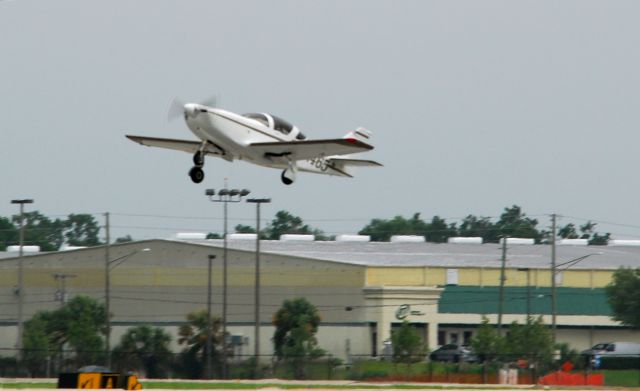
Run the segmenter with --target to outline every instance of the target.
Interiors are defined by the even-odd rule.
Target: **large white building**
[[[501,257],[501,245],[463,243],[440,244],[398,241],[391,243],[360,242],[358,237],[343,237],[344,242],[290,241],[261,241],[261,354],[272,353],[272,317],[286,298],[305,297],[319,309],[322,319],[318,337],[320,346],[338,357],[379,355],[393,327],[406,320],[417,326],[431,349],[448,342],[467,343],[484,315],[497,322]],[[24,275],[24,320],[29,319],[36,311],[53,309],[60,305],[61,291],[68,297],[87,295],[103,301],[105,297],[105,262],[111,262],[111,309],[114,328],[112,342],[115,346],[126,327],[147,323],[164,327],[175,335],[189,312],[204,309],[206,301],[208,255],[215,255],[213,274],[213,313],[221,315],[223,246],[222,240],[177,240],[149,240],[109,246],[108,258],[105,246],[48,253],[26,254],[23,259]],[[556,264],[591,255],[567,269],[561,266],[556,269],[557,295],[557,339],[581,350],[601,341],[640,341],[640,334],[612,321],[604,290],[617,267],[640,267],[640,246],[608,246],[558,245]],[[551,324],[551,294],[550,245],[510,244],[507,251],[506,280],[503,324],[525,320],[528,302],[532,315],[542,314],[547,324]],[[228,241],[228,329],[238,344],[237,353],[247,355],[253,354],[254,309],[255,241],[233,239]],[[18,300],[16,293],[19,257],[14,253],[2,253],[0,261],[0,350],[8,353],[16,345]]]

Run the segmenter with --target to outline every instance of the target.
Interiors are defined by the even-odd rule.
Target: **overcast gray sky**
[[[177,230],[221,231],[221,205],[208,203],[203,190],[221,187],[226,176],[231,187],[248,187],[255,196],[272,198],[274,203],[265,208],[264,217],[269,220],[277,210],[286,209],[331,234],[355,231],[375,217],[384,218],[421,212],[423,217],[459,218],[469,214],[495,216],[505,207],[516,203],[547,225],[550,212],[632,226],[599,224],[617,237],[640,237],[638,162],[640,83],[640,1],[622,1],[79,1],[10,0],[0,2],[0,202],[0,215],[9,216],[18,210],[9,201],[20,196],[36,199],[31,207],[51,216],[113,211],[114,236],[130,233],[134,238],[167,237]],[[126,133],[175,138],[194,138],[182,121],[166,122],[167,104],[174,96],[192,102],[216,94],[221,107],[237,112],[272,112],[295,123],[311,138],[337,137],[361,125],[373,131],[376,149],[368,155],[386,167],[359,170],[354,180],[302,174],[293,186],[282,186],[277,170],[208,158],[205,166],[206,180],[197,186],[187,178],[192,156],[179,152],[141,147],[124,138]],[[231,223],[251,223],[255,209],[244,204],[230,206]],[[135,214],[190,217],[182,219],[127,216]]]

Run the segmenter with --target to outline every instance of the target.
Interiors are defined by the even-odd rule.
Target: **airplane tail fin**
[[[349,132],[342,138],[347,139],[354,139],[363,142],[367,144],[371,144],[372,132],[362,127],[360,127],[355,130]]]

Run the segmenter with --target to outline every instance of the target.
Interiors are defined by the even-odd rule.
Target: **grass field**
[[[388,384],[382,384],[378,385],[369,383],[365,385],[356,383],[352,384],[319,383],[315,382],[311,384],[302,382],[297,383],[263,382],[242,383],[224,382],[206,382],[200,381],[196,382],[176,381],[177,382],[165,381],[160,382],[152,381],[141,381],[144,389],[198,390],[234,389],[241,390],[252,390],[265,388],[296,389],[327,389],[327,388],[340,390],[371,389],[376,389],[385,390],[390,388]],[[476,389],[480,389],[480,386],[467,385],[465,386],[451,384],[451,386],[431,384],[394,384],[392,389],[404,389],[408,390],[429,389],[439,390],[456,389],[456,390],[465,389],[471,390]],[[0,382],[0,389],[51,389],[56,388],[56,383],[50,382]],[[505,388],[500,386],[495,386],[491,387],[481,387],[482,390],[499,390]]]
[[[338,382],[317,380],[306,383],[302,381],[298,382],[245,381],[232,382],[212,381],[167,381],[141,380],[144,389],[202,390],[207,389],[229,389],[248,390],[264,388],[299,389],[316,389],[320,388],[343,389],[363,389],[363,384],[357,383],[345,384],[345,382]],[[409,367],[402,365],[391,367],[389,363],[371,362],[363,362],[357,367],[351,368],[348,375],[340,369],[334,370],[333,381],[349,378],[366,382],[366,378],[370,376],[400,374],[408,376],[421,374],[429,370],[436,372],[447,370],[446,367],[427,368],[425,363],[414,364]],[[600,371],[605,375],[605,386],[616,387],[640,387],[640,370],[604,370]],[[464,389],[501,389],[500,385],[488,386],[470,384],[466,385],[454,384],[450,386],[426,383],[418,384],[402,384],[402,379],[398,384],[394,384],[393,389],[445,389],[449,388]],[[56,388],[56,382],[49,379],[44,379],[40,381],[8,381],[0,381],[0,388],[19,389],[35,388],[40,389],[51,389]],[[389,389],[388,385],[384,384],[366,383],[366,389]]]
[[[605,374],[605,386],[628,387],[640,387],[640,370],[604,370],[600,372]]]

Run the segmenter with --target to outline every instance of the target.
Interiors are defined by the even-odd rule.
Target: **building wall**
[[[447,270],[457,272],[457,285],[481,286],[500,286],[500,268],[470,267],[459,268],[443,267],[384,267],[368,266],[366,276],[367,285],[414,286],[442,286],[450,283],[447,279]],[[611,280],[613,271],[605,270],[588,270],[574,269],[561,271],[556,278],[557,286],[584,288],[604,288]],[[551,274],[549,269],[531,269],[529,278],[531,286],[538,287],[551,287]],[[505,269],[505,286],[527,286],[527,273],[510,267]]]
[[[113,329],[111,345],[116,345],[128,326],[135,324],[151,324],[163,326],[175,336],[179,324],[184,322],[188,313],[206,308],[208,254],[217,255],[212,264],[212,314],[220,316],[222,312],[223,282],[223,257],[221,248],[166,241],[147,241],[111,246],[109,260],[123,259],[112,264],[110,296]],[[345,308],[363,306],[362,288],[365,278],[365,267],[264,253],[261,257],[261,322],[264,328],[261,333],[261,352],[268,354],[272,353],[270,324],[274,314],[286,299],[305,297],[318,308],[323,322],[331,325],[324,328],[319,338],[338,352],[344,352],[344,340],[350,339],[354,349],[370,351],[368,338],[357,339],[354,324],[364,325],[364,314],[357,312],[346,313]],[[29,320],[37,311],[57,309],[61,304],[53,299],[60,286],[53,274],[66,274],[66,292],[68,297],[87,295],[101,301],[105,299],[105,248],[96,248],[24,257],[24,321]],[[253,332],[255,289],[255,252],[228,250],[228,329],[232,332],[240,330],[253,340]],[[0,294],[4,303],[0,317],[0,324],[7,325],[0,328],[0,349],[13,350],[16,342],[17,297],[12,293],[17,280],[17,259],[0,260]],[[174,349],[180,349],[174,337]],[[253,342],[248,349],[253,354]],[[147,252],[133,251],[148,248]]]

